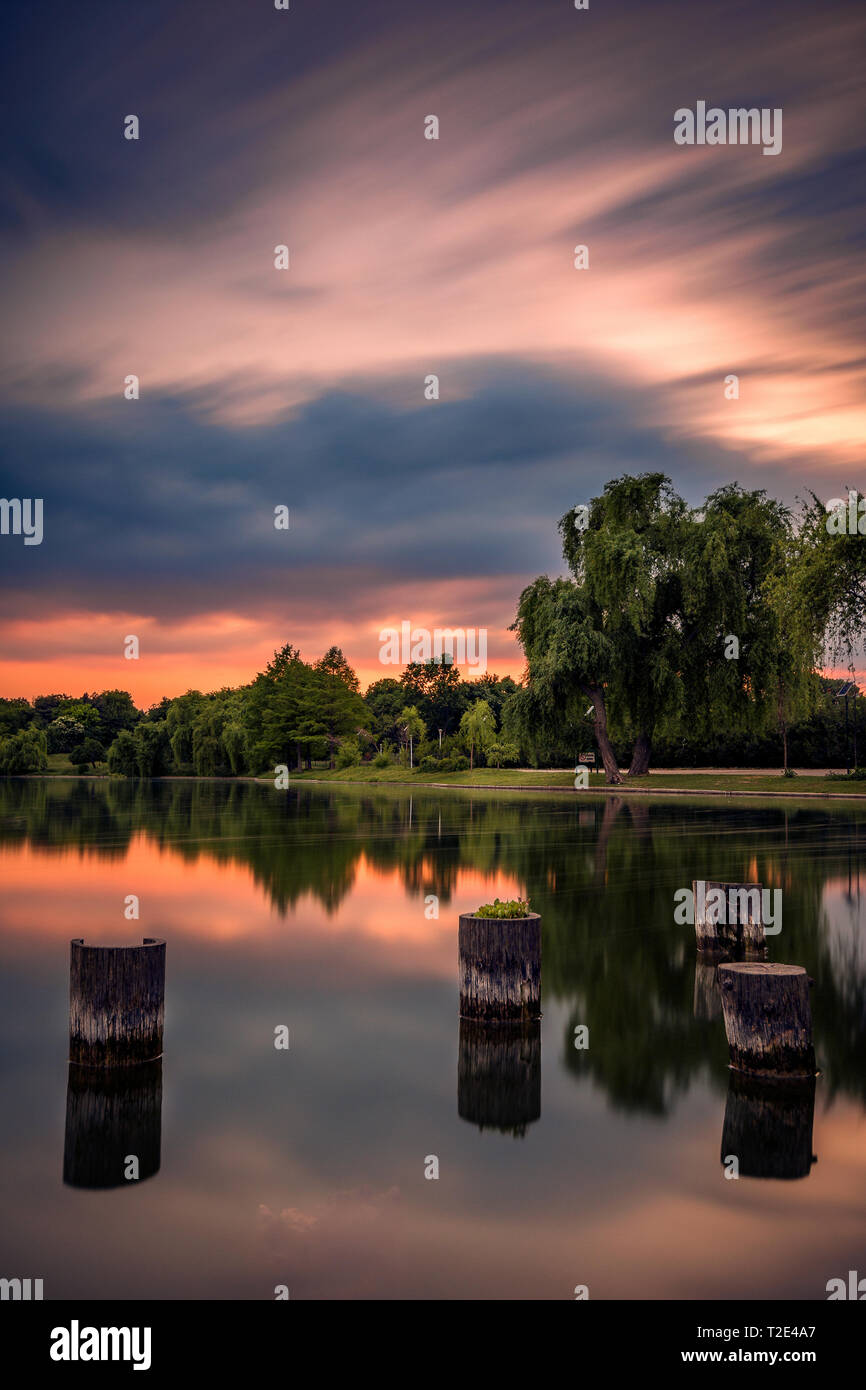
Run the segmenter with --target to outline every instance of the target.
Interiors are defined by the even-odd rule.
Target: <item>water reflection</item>
[[[458,1113],[461,1118],[483,1130],[492,1129],[518,1137],[525,1136],[527,1127],[541,1117],[541,1023],[537,1020],[522,1024],[492,1024],[461,1018],[459,1022],[458,1065]]]
[[[130,1159],[137,1159],[137,1181],[143,1181],[157,1173],[160,1166],[162,1094],[162,1058],[132,1066],[98,1068],[69,1063],[63,1169],[63,1183],[78,1188],[110,1188],[136,1185],[136,1180],[127,1176],[132,1170]]]
[[[721,1160],[724,1165],[732,1155],[737,1157],[739,1177],[790,1179],[807,1177],[818,1157],[812,1153],[816,1078],[768,1084],[732,1070],[730,1077],[721,1144]]]
[[[853,805],[678,804],[610,798],[505,799],[422,790],[411,796],[359,786],[332,791],[303,785],[286,793],[249,783],[10,780],[0,783],[0,849],[27,846],[37,855],[75,854],[107,864],[139,853],[144,844],[171,852],[146,873],[171,880],[170,891],[195,900],[183,925],[207,935],[242,932],[249,874],[283,916],[311,897],[321,904],[326,919],[338,919],[343,902],[369,887],[371,931],[427,954],[428,966],[450,975],[451,930],[461,908],[475,910],[477,901],[456,901],[469,876],[527,896],[542,917],[546,991],[572,1008],[563,1051],[563,1067],[580,1079],[589,1073],[618,1108],[661,1115],[694,1080],[708,1073],[716,1086],[726,1058],[710,971],[694,958],[694,929],[673,922],[674,894],[700,872],[726,881],[757,881],[784,892],[783,930],[773,938],[771,957],[801,962],[816,982],[812,1003],[820,1066],[832,1072],[832,1086],[866,1103],[866,959],[857,925],[840,946],[827,917],[825,886],[850,880],[866,842],[866,809]],[[189,869],[200,864],[243,870],[236,878],[193,890]],[[409,929],[391,901],[394,876],[418,902],[418,922]],[[575,1024],[589,1026],[594,1046],[580,1054],[570,1045]],[[427,923],[422,905],[430,893],[438,898],[440,919]],[[350,948],[341,969],[359,969],[358,953]]]
[[[588,1282],[595,1297],[729,1297],[824,1297],[827,1278],[856,1265],[866,1234],[862,1195],[866,1181],[866,954],[857,874],[866,836],[866,807],[831,803],[639,802],[628,797],[491,795],[396,789],[177,782],[139,784],[13,779],[0,783],[0,1018],[7,1125],[0,1217],[7,1266],[40,1269],[51,1297],[272,1298],[275,1283],[289,1283],[292,1297],[568,1297],[576,1282]],[[783,889],[784,916],[770,959],[800,962],[816,981],[811,1000],[821,1088],[805,1100],[736,1091],[709,978],[696,980],[694,928],[674,923],[674,894],[700,876]],[[165,1023],[171,1066],[161,1135],[159,1089],[128,1096],[93,1077],[67,1077],[56,1065],[65,1048],[69,937],[140,940],[142,931],[170,940],[173,988]],[[543,922],[545,1035],[495,1040],[454,1029],[457,917],[493,897],[528,896]],[[119,1198],[125,1156],[133,1152],[160,1181],[142,1183],[137,1201]],[[724,1153],[738,1151],[743,1176],[765,1174],[763,1183],[725,1183],[717,1162],[725,1107]],[[291,1051],[279,1055],[272,1045],[275,1023],[291,1027]],[[424,1182],[422,1158],[439,1154],[443,1180]],[[126,894],[141,894],[141,922],[123,921]],[[66,1100],[68,1121],[63,1185],[57,1148]],[[588,1028],[589,1048],[574,1048],[576,1026]],[[428,895],[438,897],[439,918],[426,914]]]

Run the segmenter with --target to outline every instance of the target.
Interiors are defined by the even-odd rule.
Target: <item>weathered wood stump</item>
[[[539,914],[531,913],[522,918],[480,918],[464,913],[459,918],[458,960],[460,999],[459,1010],[462,1017],[497,1022],[529,1021],[540,1017],[541,935],[541,919]]]
[[[461,1018],[459,1023],[458,1088],[458,1113],[461,1118],[483,1129],[490,1128],[515,1135],[524,1135],[527,1126],[539,1118],[541,1111],[541,1026],[539,1021],[510,1024],[492,1024]]]
[[[139,1065],[104,1068],[83,1067],[74,1063],[69,1066],[63,1172],[63,1183],[80,1188],[108,1188],[136,1184],[125,1176],[129,1156],[135,1156],[138,1161],[138,1182],[150,1177],[159,1171],[161,1143],[162,1058]]]
[[[762,886],[758,884],[739,884],[710,881],[693,881],[694,918],[697,948],[703,953],[739,957],[746,955],[762,959],[767,952],[762,916]]]
[[[731,1071],[721,1145],[721,1161],[723,1166],[732,1155],[737,1157],[740,1177],[796,1179],[808,1176],[815,1158],[812,1151],[813,1124],[816,1081],[814,1076],[795,1081],[771,1082]]]
[[[163,1052],[165,941],[145,937],[142,946],[106,947],[85,945],[83,939],[71,940],[69,1062],[92,1067],[109,1067],[130,1065],[157,1059]]]
[[[720,963],[717,974],[732,1067],[752,1075],[770,1077],[814,1077],[816,1070],[809,994],[810,982],[804,967],[760,962]]]

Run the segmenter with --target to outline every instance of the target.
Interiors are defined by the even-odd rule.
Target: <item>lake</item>
[[[866,843],[866,810],[838,803],[514,794],[296,783],[286,791],[247,782],[44,780],[0,781],[0,915],[3,1126],[0,1201],[3,1275],[44,1279],[45,1298],[272,1299],[279,1284],[294,1298],[572,1299],[581,1284],[592,1298],[824,1299],[827,1280],[863,1267],[866,1215],[866,915],[859,863]],[[782,889],[782,932],[770,940],[770,959],[804,965],[810,974],[819,1077],[813,1092],[766,1096],[733,1080],[711,975],[696,963],[693,928],[674,923],[674,893],[699,877]],[[89,1081],[67,1083],[69,940],[130,944],[148,935],[167,939],[165,1058],[113,1105],[123,1131],[112,1139],[142,1155],[142,1179],[98,1186],[110,1140],[93,1132]],[[495,897],[527,896],[542,918],[542,1022],[537,1033],[480,1036],[457,1021],[457,916]],[[722,1160],[734,1147],[742,1169],[734,1181]],[[130,894],[140,899],[138,921],[123,915]],[[588,1028],[588,1048],[574,1047],[578,1027]],[[288,1029],[289,1048],[274,1047],[277,1029]]]

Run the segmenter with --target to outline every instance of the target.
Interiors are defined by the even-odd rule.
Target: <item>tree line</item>
[[[609,782],[646,775],[654,758],[673,766],[727,765],[838,765],[846,761],[843,708],[820,668],[827,655],[852,654],[866,623],[866,546],[857,524],[861,500],[855,492],[853,530],[810,493],[797,514],[765,494],[732,484],[712,492],[701,508],[689,508],[661,472],[611,480],[601,495],[567,513],[559,523],[567,575],[538,577],[521,593],[513,626],[527,661],[521,683],[489,673],[468,681],[444,659],[410,664],[399,677],[379,679],[362,696],[357,676],[337,646],[310,663],[288,642],[248,685],[205,693],[194,690],[139,711],[126,691],[0,700],[0,775],[43,772],[56,753],[84,772],[107,762],[109,771],[129,777],[262,775],[284,765],[301,771],[323,761],[334,769],[369,764],[447,773],[477,766],[566,766],[594,740]]]

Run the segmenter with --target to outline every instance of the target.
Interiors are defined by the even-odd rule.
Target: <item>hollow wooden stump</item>
[[[470,914],[460,915],[458,954],[460,1000],[459,1009],[461,1017],[497,1022],[529,1021],[540,1017],[541,917],[536,912],[521,918],[478,918]]]
[[[749,1177],[793,1180],[808,1176],[815,1159],[812,1148],[816,1080],[813,1075],[800,1080],[770,1081],[731,1071],[721,1145],[721,1161],[723,1166],[732,1155],[738,1159],[740,1177]]]
[[[541,1026],[538,1020],[526,1023],[492,1024],[461,1018],[459,1023],[458,1084],[458,1113],[461,1118],[483,1129],[490,1128],[518,1136],[524,1134],[527,1126],[540,1118],[541,1109]]]
[[[717,975],[732,1067],[755,1076],[772,1077],[799,1077],[814,1076],[816,1069],[809,994],[810,983],[804,967],[756,962],[719,964]]]
[[[99,1067],[125,1066],[157,1059],[163,1052],[165,941],[145,937],[141,946],[115,947],[87,946],[82,939],[72,939],[70,971],[70,1028],[69,1061],[81,1065]]]
[[[696,940],[698,950],[707,954],[762,958],[767,953],[762,914],[762,884],[741,884],[700,880],[692,883]]]
[[[159,1171],[161,1144],[162,1058],[133,1067],[99,1068],[83,1067],[74,1063],[69,1066],[63,1172],[65,1185],[90,1189],[135,1186],[135,1182],[126,1178],[128,1159],[134,1155],[138,1161],[138,1182],[150,1177]]]

